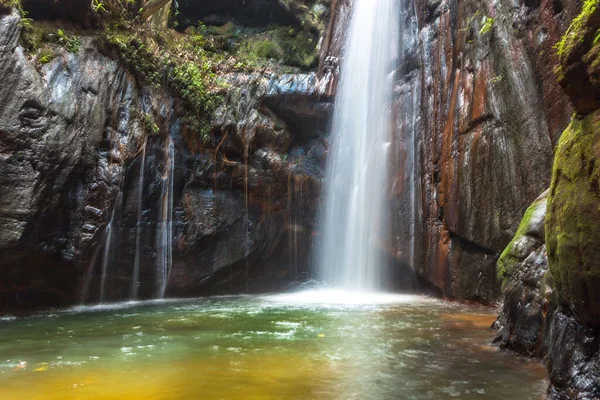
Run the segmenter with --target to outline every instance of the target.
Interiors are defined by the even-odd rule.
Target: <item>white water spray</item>
[[[136,229],[136,245],[134,263],[130,293],[130,299],[133,300],[137,299],[138,290],[141,259],[141,242],[142,224],[144,180],[146,157],[146,151],[148,139],[146,137],[142,148],[140,172],[138,180],[138,207]]]
[[[332,130],[332,140],[327,169],[327,180],[325,186],[325,203],[321,217],[322,237],[317,251],[318,279],[335,288],[357,291],[376,291],[381,289],[383,277],[380,271],[386,267],[382,249],[387,241],[388,226],[386,202],[388,182],[388,173],[387,169],[390,143],[391,106],[399,40],[399,9],[398,0],[355,0],[354,8],[345,50],[336,100]]]
[[[164,298],[172,263],[173,219],[173,192],[175,156],[173,142],[169,136],[166,143],[166,152],[167,156],[166,165],[166,171],[163,179],[161,201],[161,209],[159,227],[157,235],[157,251],[158,255],[157,274],[158,298]]]
[[[122,193],[123,192],[119,191],[115,204],[112,211],[111,216],[106,228],[105,233],[105,242],[102,260],[102,270],[100,290],[100,303],[104,303],[106,300],[106,283],[108,278],[108,274],[111,257],[111,245],[112,247],[114,233],[113,232],[115,220],[115,216],[117,208],[121,206],[122,200]]]

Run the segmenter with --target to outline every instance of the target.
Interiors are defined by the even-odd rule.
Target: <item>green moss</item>
[[[269,61],[278,63],[289,66],[297,67],[305,69],[314,66],[317,60],[316,48],[317,44],[316,40],[313,36],[302,31],[297,31],[290,27],[270,28],[266,31],[255,35],[249,35],[243,38],[240,45],[237,46],[236,54],[242,61],[252,64],[259,64]]]
[[[503,288],[508,274],[515,266],[515,265],[521,261],[516,257],[515,252],[518,241],[529,232],[528,231],[531,227],[531,220],[536,211],[545,203],[538,198],[533,204],[528,207],[513,238],[506,248],[505,248],[497,262],[496,268],[497,278]]]
[[[145,32],[107,30],[104,36],[109,45],[115,47],[124,63],[129,66],[136,76],[157,88],[165,84],[180,101],[179,107],[184,125],[188,137],[197,138],[200,143],[208,143],[210,139],[210,121],[212,114],[222,99],[215,93],[216,83],[216,75],[213,69],[216,64],[202,47],[205,43],[201,35],[196,34],[189,37],[172,36],[172,33],[164,33],[160,36],[155,33],[151,36],[145,38]],[[155,42],[161,42],[161,47],[157,46]]]
[[[594,14],[600,4],[600,0],[585,0],[583,4],[581,13],[578,16],[574,18],[566,32],[555,46],[559,59],[561,63],[565,61],[577,46],[583,43],[589,35],[590,28],[588,25],[589,20]],[[598,31],[594,30],[593,44],[596,44],[599,38]],[[561,79],[563,75],[560,65],[557,71],[558,78]]]
[[[600,266],[598,259],[600,252],[600,170],[600,112],[596,111],[582,119],[574,118],[569,126],[561,136],[555,157],[546,222],[546,242],[550,269],[562,300],[570,305],[576,311],[600,321],[600,309],[593,304],[600,304]]]
[[[43,38],[44,32],[42,25],[34,21],[30,21],[22,26],[21,35],[21,42],[26,50],[30,52],[34,52],[40,48],[44,42]]]

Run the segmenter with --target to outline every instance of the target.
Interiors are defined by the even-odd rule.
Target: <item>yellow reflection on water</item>
[[[68,400],[73,399],[100,400],[138,400],[229,399],[298,399],[329,398],[325,385],[314,385],[317,381],[321,383],[329,381],[332,373],[327,364],[320,361],[286,355],[264,355],[245,356],[243,361],[217,359],[198,361],[189,360],[159,365],[145,364],[126,372],[119,369],[95,369],[87,367],[63,369],[49,369],[43,372],[25,372],[14,375],[14,379],[4,382],[4,387],[0,389],[0,400]]]

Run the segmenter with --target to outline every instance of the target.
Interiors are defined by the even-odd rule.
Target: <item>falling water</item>
[[[105,234],[105,242],[103,255],[102,260],[102,270],[100,290],[100,303],[105,302],[106,298],[106,284],[108,276],[109,262],[110,264],[111,248],[113,240],[113,231],[115,219],[116,209],[121,205],[122,201],[122,193],[123,192],[119,191],[115,204],[112,211],[110,219],[106,227]]]
[[[167,154],[166,171],[163,177],[161,204],[161,210],[159,226],[159,231],[157,237],[157,252],[158,250],[157,274],[158,298],[164,298],[169,275],[172,264],[172,257],[173,195],[174,171],[174,147],[170,136],[167,140]]]
[[[350,290],[373,291],[380,289],[383,277],[380,272],[385,267],[381,247],[386,241],[387,228],[385,203],[388,180],[387,166],[390,141],[391,102],[399,39],[398,26],[399,0],[356,0],[354,6],[342,67],[332,127],[332,140],[327,169],[327,180],[325,192],[325,203],[321,218],[323,236],[320,242],[317,257],[319,279],[331,286]]]
[[[140,271],[141,255],[141,226],[143,210],[143,198],[144,178],[146,157],[147,137],[146,138],[142,150],[140,172],[138,180],[138,207],[136,229],[136,243],[134,264],[130,294],[130,299],[134,300],[137,299],[138,289],[138,284]]]

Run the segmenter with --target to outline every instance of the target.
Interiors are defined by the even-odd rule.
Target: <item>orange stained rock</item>
[[[434,261],[435,262],[433,270],[433,282],[436,286],[440,288],[446,292],[446,274],[448,266],[448,261],[449,245],[450,241],[448,232],[444,227],[440,227],[438,233],[438,243],[436,249],[436,257]]]
[[[471,101],[471,113],[470,117],[471,121],[475,121],[483,116],[485,109],[485,101],[487,92],[488,74],[487,68],[485,62],[478,69],[474,79],[474,84],[472,96]]]

